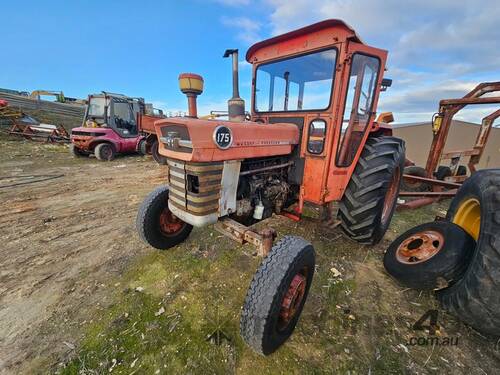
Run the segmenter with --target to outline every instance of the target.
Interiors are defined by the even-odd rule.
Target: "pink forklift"
[[[154,159],[160,164],[164,164],[163,158],[158,152],[158,142],[154,128],[154,122],[165,117],[162,111],[153,109],[152,105],[145,103],[144,98],[136,98],[102,91],[102,93],[89,95],[82,127],[72,128],[70,151],[72,155],[78,157],[87,156],[93,153],[97,159],[104,161],[113,160],[116,155],[138,152],[144,154],[152,154]]]

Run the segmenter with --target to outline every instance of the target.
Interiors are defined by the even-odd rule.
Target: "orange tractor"
[[[395,207],[405,161],[405,146],[403,141],[393,136],[387,123],[393,119],[390,113],[375,118],[379,93],[392,83],[384,75],[387,51],[365,45],[353,29],[340,20],[327,20],[255,44],[247,51],[246,58],[253,68],[250,120],[246,119],[244,101],[239,97],[238,80],[238,50],[227,50],[224,57],[233,57],[233,96],[228,102],[228,121],[199,119],[196,112],[196,97],[203,91],[203,78],[194,74],[181,74],[179,80],[181,91],[188,95],[190,116],[156,121],[155,126],[160,145],[160,153],[167,158],[168,174],[166,185],[158,188],[147,197],[139,209],[136,225],[141,238],[155,249],[168,249],[185,240],[193,228],[215,224],[215,228],[240,243],[253,243],[264,258],[252,281],[242,310],[240,327],[242,337],[256,351],[265,355],[270,354],[286,341],[296,326],[310,288],[315,268],[315,253],[312,245],[300,237],[286,236],[273,246],[275,231],[270,228],[259,231],[253,230],[252,225],[277,213],[299,221],[305,204],[320,206],[320,222],[331,228],[339,225],[349,237],[363,244],[375,244],[382,239],[390,223]]]

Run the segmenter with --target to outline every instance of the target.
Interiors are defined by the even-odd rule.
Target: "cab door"
[[[351,177],[376,116],[376,110],[388,52],[351,41],[348,45],[343,62],[341,87],[338,101],[339,105],[334,117],[335,127],[335,133],[326,185],[325,202],[340,200]]]
[[[316,112],[312,111],[304,115],[304,124],[301,142],[301,156],[304,160],[304,169],[301,187],[300,200],[301,204],[305,201],[319,204],[323,204],[327,191],[326,187],[328,168],[334,141],[335,127],[335,118],[334,113],[338,103],[339,91],[341,88],[341,72],[339,69],[342,53],[344,43],[336,43],[332,46],[335,51],[335,63],[328,91],[324,91],[321,95],[328,96],[329,104],[327,108],[321,111]]]

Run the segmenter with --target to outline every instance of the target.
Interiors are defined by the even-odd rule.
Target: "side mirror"
[[[387,78],[383,78],[382,80],[381,87],[381,91],[386,91],[387,89],[388,88],[392,86],[392,79]]]

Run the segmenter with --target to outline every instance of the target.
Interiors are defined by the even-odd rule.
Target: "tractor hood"
[[[155,128],[159,141],[159,153],[169,158],[193,162],[210,162],[272,156],[289,154],[295,145],[299,144],[299,130],[296,125],[284,123],[272,124],[266,124],[254,122],[237,122],[191,118],[171,118],[155,122]]]

